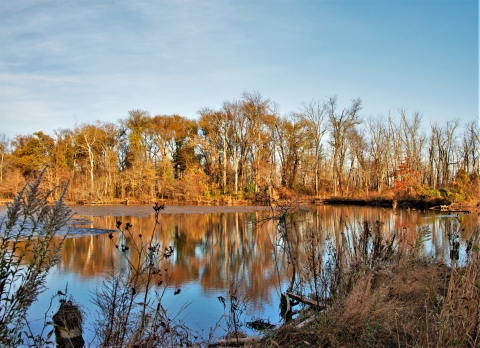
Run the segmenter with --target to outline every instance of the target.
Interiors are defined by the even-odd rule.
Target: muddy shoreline
[[[170,206],[209,207],[231,207],[246,208],[256,208],[268,206],[273,202],[274,206],[316,205],[321,205],[325,204],[332,205],[344,205],[367,206],[388,208],[415,209],[430,209],[443,206],[450,207],[455,210],[480,208],[480,201],[461,202],[455,203],[450,200],[443,198],[430,199],[420,198],[392,199],[394,198],[377,197],[373,198],[369,197],[363,198],[337,197],[322,198],[308,197],[294,198],[296,199],[271,201],[267,199],[253,200],[234,200],[230,198],[209,200],[148,200],[144,201],[134,200],[117,200],[109,202],[88,202],[84,201],[66,202],[67,205],[84,205],[88,206],[101,205],[130,205],[134,206],[143,205],[151,205],[157,202]]]
[[[130,205],[126,206],[121,204],[104,204],[100,205],[96,204],[94,205],[79,205],[71,206],[74,214],[80,214],[94,216],[148,216],[154,214],[153,205],[147,204]],[[170,205],[166,204],[165,209],[159,212],[160,215],[164,215],[172,214],[176,215],[197,214],[233,213],[247,213],[255,211],[259,211],[268,209],[268,207],[260,206],[202,206]]]
[[[104,202],[102,201],[65,201],[66,206],[75,206],[77,210],[86,211],[90,210],[96,206],[108,207],[115,211],[127,206],[137,208],[141,215],[153,213],[152,208],[155,201],[165,205],[165,210],[161,213],[170,214],[185,214],[235,212],[248,212],[268,209],[271,202],[268,200],[242,200],[226,198],[224,199],[202,200],[118,200]],[[278,200],[274,202],[273,206],[345,205],[381,207],[387,209],[408,209],[450,211],[460,211],[465,212],[480,211],[480,200],[467,202],[453,203],[450,200],[442,198],[434,199],[425,199],[421,198],[417,199],[397,199],[381,197],[352,198],[348,197],[332,197],[326,198],[304,197],[287,200]],[[2,203],[3,208],[7,202],[12,202],[6,199]],[[184,209],[184,207],[189,207],[189,209]]]
[[[372,206],[386,208],[414,209],[423,210],[428,209],[446,211],[464,211],[466,212],[480,208],[480,202],[468,202],[454,203],[447,199],[438,198],[438,199],[397,199],[377,198],[354,198],[332,197],[323,201],[323,204],[338,205]]]

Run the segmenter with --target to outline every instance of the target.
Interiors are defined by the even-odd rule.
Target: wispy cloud
[[[202,106],[218,107],[224,99],[238,99],[243,90],[256,90],[280,104],[283,112],[295,111],[302,101],[338,94],[341,101],[361,97],[370,108],[363,111],[376,114],[401,107],[421,110],[428,114],[443,109],[443,118],[460,108],[469,117],[478,112],[478,22],[465,7],[478,10],[478,4],[469,0],[458,6],[450,2],[429,2],[329,1],[235,1],[231,0],[127,1],[92,1],[54,0],[50,1],[0,1],[0,119],[8,122],[8,132],[21,133],[55,126],[70,127],[75,117],[80,123],[99,119],[113,121],[125,116],[133,108],[147,109],[152,113],[178,113],[193,118]],[[441,100],[434,109],[431,100]],[[7,126],[2,126],[1,132],[7,132]],[[443,96],[452,95],[449,101]]]

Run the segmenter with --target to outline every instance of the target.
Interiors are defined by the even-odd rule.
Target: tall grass
[[[43,190],[40,185],[45,169],[35,181],[27,183],[18,193],[12,202],[7,204],[7,213],[0,221],[0,345],[15,347],[22,344],[32,344],[36,345],[45,343],[43,338],[33,335],[29,330],[27,312],[32,303],[36,301],[39,294],[46,290],[46,278],[50,269],[60,262],[60,252],[63,239],[54,244],[52,241],[66,224],[71,216],[71,211],[65,205],[63,201],[66,191],[67,185],[60,189],[60,197],[54,204],[49,204],[58,188],[51,190]]]
[[[315,301],[328,310],[316,311],[313,307],[306,305],[293,321],[272,333],[256,346],[280,346],[359,347],[447,347],[452,346],[475,347],[480,345],[480,235],[478,226],[471,232],[471,238],[462,244],[457,236],[450,244],[450,259],[443,260],[428,254],[423,247],[432,234],[426,227],[418,227],[415,240],[409,241],[403,230],[384,232],[380,221],[364,221],[358,231],[346,225],[343,232],[326,231],[321,225],[310,224],[303,233],[303,238],[294,238],[295,213],[281,214],[289,219],[279,219],[282,247],[285,252],[288,266],[296,268],[291,274],[295,276],[295,292]],[[304,257],[292,259],[288,251],[302,248]],[[291,231],[292,235],[285,237],[285,231]]]

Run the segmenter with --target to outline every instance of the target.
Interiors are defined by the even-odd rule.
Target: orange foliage
[[[412,166],[408,157],[406,157],[393,173],[394,180],[393,189],[397,196],[415,196],[420,186],[417,181],[419,175],[418,171],[414,170]]]

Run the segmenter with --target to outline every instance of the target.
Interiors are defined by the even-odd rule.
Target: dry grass
[[[41,335],[37,336],[31,332],[27,315],[30,306],[36,301],[39,294],[46,290],[46,281],[49,270],[60,262],[61,243],[66,236],[60,237],[61,241],[56,245],[52,242],[58,233],[67,223],[71,215],[71,211],[66,207],[63,201],[66,193],[67,185],[61,190],[59,199],[55,201],[53,205],[47,204],[57,195],[58,187],[51,190],[44,189],[41,185],[44,169],[36,180],[26,183],[11,203],[7,203],[6,215],[0,219],[0,346],[39,345],[39,342],[45,343]],[[45,322],[44,329],[48,326]]]
[[[479,301],[480,295],[478,279],[480,270],[478,259],[475,264],[470,265],[465,268],[450,270],[445,266],[420,262],[411,266],[407,265],[390,267],[374,271],[369,269],[360,275],[347,296],[341,302],[335,303],[330,311],[314,314],[314,319],[307,325],[299,328],[295,322],[281,327],[253,347],[368,347],[446,347],[450,346],[475,347],[480,345],[479,318]]]
[[[471,346],[480,346],[480,254],[477,247],[470,256],[470,261],[465,267],[459,268],[452,268],[449,285],[439,317],[438,324],[438,341],[440,345],[447,346],[465,346],[471,344]]]
[[[418,250],[418,244],[406,248],[400,240],[396,245],[395,252],[385,256],[372,258],[372,252],[383,249],[379,246],[390,245],[387,240],[380,238],[375,228],[370,228],[366,223],[364,230],[356,240],[354,245],[337,245],[334,255],[339,259],[335,271],[342,273],[340,277],[335,277],[336,287],[331,299],[333,303],[330,309],[321,313],[307,312],[299,319],[268,333],[261,341],[251,345],[253,347],[480,347],[480,234],[478,228],[473,232],[468,254],[460,266],[455,262],[450,266],[423,256]],[[362,243],[368,243],[371,248],[363,248]],[[308,324],[300,324],[306,316]]]

